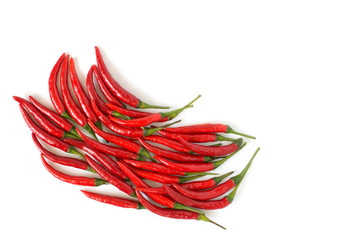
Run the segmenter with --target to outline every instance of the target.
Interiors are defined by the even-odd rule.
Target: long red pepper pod
[[[25,99],[21,98],[22,97],[13,96],[14,101],[15,100],[28,110],[29,112],[35,119],[43,128],[45,130],[49,133],[55,136],[60,138],[67,137],[73,137],[72,133],[67,132],[61,128],[60,128],[53,123],[48,119],[34,106],[30,102]]]
[[[183,188],[183,187],[177,184],[173,184],[174,188],[182,194],[190,198],[198,200],[208,200],[213,198],[218,197],[225,193],[240,183],[246,174],[251,165],[251,164],[257,153],[260,149],[258,148],[255,152],[250,160],[243,170],[237,175],[231,178],[225,182],[221,184],[220,184],[213,188],[208,190],[199,191],[195,191]]]
[[[219,209],[223,208],[229,205],[233,200],[239,185],[238,185],[232,190],[230,194],[218,200],[210,200],[206,201],[196,200],[189,198],[183,195],[165,184],[163,186],[166,191],[169,195],[172,198],[176,201],[188,206],[197,208],[210,210]]]
[[[243,145],[231,154],[218,161],[214,162],[202,163],[180,163],[172,161],[160,156],[154,156],[155,159],[159,161],[166,166],[172,169],[175,169],[180,171],[189,172],[195,172],[193,173],[200,172],[205,172],[210,171],[215,169],[221,165],[229,159],[244,147],[247,143],[245,142]]]
[[[174,183],[181,183],[202,177],[203,177],[203,175],[189,176],[176,176],[160,173],[144,170],[136,168],[131,168],[132,171],[139,176],[146,179],[161,183],[171,184]]]
[[[111,103],[115,105],[120,107],[124,107],[124,104],[115,97],[108,88],[101,77],[98,71],[96,66],[94,65],[93,65],[94,71],[95,77],[97,81],[99,87],[105,98]]]
[[[207,156],[197,155],[172,151],[157,147],[149,144],[144,140],[140,138],[136,139],[149,151],[157,155],[165,157],[179,162],[206,162],[212,160],[212,158]]]
[[[143,137],[143,139],[149,141],[161,144],[168,147],[173,149],[177,151],[188,153],[192,153],[192,151],[186,147],[184,145],[173,139],[158,135],[149,135],[151,136],[147,136]]]
[[[65,53],[63,53],[56,63],[52,70],[50,75],[48,84],[49,88],[49,93],[51,101],[57,112],[62,116],[67,118],[72,119],[66,110],[66,109],[58,91],[57,84],[57,76],[61,65],[65,57]]]
[[[181,143],[192,151],[201,155],[212,156],[224,156],[229,154],[235,151],[241,146],[243,142],[243,138],[238,139],[232,143],[227,145],[219,146],[206,146],[188,142],[180,137],[178,137],[178,139]]]
[[[123,88],[111,75],[106,66],[104,62],[101,54],[98,48],[99,47],[95,47],[96,56],[97,64],[99,71],[100,74],[105,83],[110,90],[118,99],[127,104],[133,107],[138,108],[163,108],[161,109],[167,108],[169,107],[164,107],[160,106],[150,105],[142,101],[132,94]]]
[[[91,104],[79,80],[78,76],[76,72],[75,66],[73,58],[70,58],[70,78],[71,82],[75,95],[77,98],[80,106],[83,111],[87,117],[96,123],[99,121],[91,106]]]
[[[196,101],[201,95],[198,95],[196,98],[189,103],[183,107],[172,111],[166,112],[161,112],[155,113],[145,117],[133,119],[125,119],[127,120],[117,118],[112,116],[113,115],[109,115],[109,119],[121,125],[129,127],[144,127],[150,124],[158,121],[166,117],[170,120],[174,118],[184,110],[188,108],[192,107],[192,103]]]
[[[238,135],[249,138],[255,139],[255,137],[238,132],[234,130],[229,126],[224,124],[213,124],[208,123],[204,124],[201,124],[184,126],[180,127],[172,128],[166,128],[165,130],[176,133],[190,134],[197,133],[217,133],[219,132],[230,133]]]
[[[147,158],[152,159],[152,157],[146,149],[141,146],[141,145],[130,139],[113,134],[105,132],[100,129],[97,128],[94,123],[89,120],[88,125],[92,128],[94,132],[106,140],[119,146],[134,152],[139,155],[149,157]]]
[[[77,134],[75,130],[75,127],[70,123],[63,117],[57,113],[49,109],[34,98],[35,97],[29,96],[29,99],[32,104],[40,111],[54,122],[59,126],[65,130],[75,135]]]
[[[164,136],[172,139],[176,139],[177,141],[178,137],[180,137],[189,142],[202,143],[208,142],[223,141],[234,141],[234,139],[228,138],[225,137],[220,135],[211,133],[207,134],[185,134],[170,132],[165,130],[161,130],[157,132]]]
[[[154,213],[161,216],[170,218],[181,219],[191,219],[200,220],[213,223],[214,224],[226,230],[224,227],[214,222],[208,218],[203,214],[198,213],[185,210],[170,209],[164,208],[159,207],[151,203],[143,197],[141,193],[136,189],[135,190],[136,194],[140,202],[145,208]]]
[[[109,172],[103,167],[98,163],[86,154],[85,153],[85,158],[92,168],[103,178],[111,184],[120,190],[127,194],[131,196],[135,196],[134,189],[134,188],[121,179]]]
[[[92,171],[92,168],[85,162],[78,159],[67,157],[57,155],[49,151],[42,146],[33,132],[32,134],[32,138],[34,143],[38,149],[44,156],[50,160],[59,164],[76,168],[84,170]]]
[[[144,209],[145,207],[141,205],[141,203],[132,200],[119,197],[112,196],[106,195],[101,194],[87,191],[83,190],[81,190],[82,193],[89,198],[106,204],[114,205],[119,207],[128,208],[140,209]]]
[[[48,164],[44,158],[44,157],[41,153],[41,158],[42,162],[45,167],[53,176],[62,181],[76,185],[89,186],[98,186],[108,183],[102,179],[92,178],[77,176],[73,176],[65,174],[55,169]]]
[[[113,146],[110,146],[99,142],[87,136],[78,129],[77,130],[78,135],[84,140],[85,144],[86,143],[92,147],[107,154],[117,157],[124,158],[137,159],[141,159],[142,161],[142,158],[137,155],[137,154],[126,149]]]
[[[179,185],[181,186],[188,189],[196,190],[200,190],[209,188],[213,187],[223,180],[224,179],[233,173],[233,171],[232,171],[223,175],[211,178],[211,179],[201,181],[197,181],[187,182]],[[162,187],[150,187],[148,188],[137,188],[141,191],[142,191],[146,193],[165,194],[167,194],[166,190]]]
[[[139,118],[146,117],[153,114],[154,113],[149,112],[145,112],[131,109],[127,109],[123,107],[120,107],[110,103],[105,103],[106,106],[112,110],[113,110],[111,114],[114,116],[123,117],[121,118],[127,119],[127,118],[123,116],[127,116],[129,118]],[[162,122],[170,120],[166,117],[162,119],[157,122]],[[119,115],[120,114],[122,115]]]
[[[74,139],[69,138],[65,138],[64,141],[84,151],[92,156],[103,165],[112,173],[122,179],[126,179],[127,177],[126,176],[121,170],[112,158],[100,151],[93,148],[87,144],[81,141]]]
[[[31,118],[24,108],[20,105],[19,105],[21,113],[26,123],[32,132],[39,138],[48,144],[63,151],[75,154],[80,156],[82,157],[84,156],[67,143],[56,137],[50,134],[38,126]]]
[[[194,209],[188,207],[176,202],[167,196],[159,194],[155,194],[149,193],[148,196],[153,200],[161,205],[176,209],[184,209],[192,211],[201,212]],[[131,181],[136,187],[149,188],[150,186],[146,183],[136,174],[131,170],[127,164],[120,160],[117,163]]]

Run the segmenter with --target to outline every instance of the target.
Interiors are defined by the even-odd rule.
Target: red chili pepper
[[[76,176],[71,176],[63,173],[57,170],[56,170],[48,164],[44,158],[44,157],[41,153],[41,158],[42,162],[45,167],[53,176],[62,181],[73,184],[77,185],[88,186],[98,186],[108,183],[102,179],[92,178]]]
[[[238,184],[233,190],[232,190],[230,194],[218,200],[211,200],[207,201],[195,200],[187,197],[183,195],[165,184],[163,186],[171,198],[172,198],[176,201],[181,203],[187,206],[203,209],[213,210],[215,209],[219,209],[223,208],[227,206],[232,202],[237,190],[239,186]]]
[[[212,156],[224,156],[229,154],[237,150],[242,145],[243,141],[243,139],[241,138],[237,140],[230,144],[223,146],[206,146],[192,143],[188,142],[180,137],[178,138],[180,142],[181,143],[192,151],[201,155]]]
[[[189,182],[181,184],[179,185],[187,189],[196,190],[201,190],[213,187],[215,186],[224,179],[233,173],[233,171],[230,172],[223,175],[206,180],[201,181],[197,181]],[[142,191],[146,193],[163,194],[167,194],[167,193],[163,187],[149,187],[147,188],[138,188],[139,191]]]
[[[247,143],[245,142],[243,145],[231,154],[221,160],[215,162],[201,163],[180,163],[172,161],[160,156],[154,156],[155,159],[159,161],[166,166],[172,169],[175,169],[180,171],[189,172],[205,172],[210,171],[215,169],[221,165],[230,158],[243,148]]]
[[[205,124],[201,124],[185,126],[181,127],[171,128],[164,129],[170,132],[186,134],[201,133],[217,133],[219,132],[230,133],[242,136],[249,138],[255,139],[255,137],[241,133],[238,132],[234,130],[229,126],[224,124],[213,124],[207,123]]]
[[[192,103],[196,101],[201,95],[198,95],[196,98],[189,103],[183,107],[172,111],[166,112],[161,112],[155,113],[145,117],[125,120],[114,117],[111,115],[109,115],[110,120],[111,120],[121,125],[129,127],[144,127],[150,124],[158,121],[166,117],[170,120],[174,118],[184,110],[187,108],[192,107]]]
[[[26,123],[32,132],[39,138],[48,144],[54,147],[66,152],[75,154],[80,156],[82,157],[84,156],[71,146],[65,142],[58,138],[50,134],[38,126],[31,118],[24,108],[20,105],[19,105],[22,115]]]
[[[70,78],[71,82],[75,95],[78,100],[80,106],[86,116],[94,122],[98,124],[97,122],[99,121],[91,106],[91,104],[79,80],[78,76],[76,72],[75,66],[73,58],[70,58]]]
[[[163,130],[158,131],[158,133],[164,136],[172,139],[176,139],[177,141],[178,137],[180,137],[189,142],[203,143],[206,142],[225,141],[234,141],[234,139],[223,137],[223,136],[211,133],[207,134],[187,134],[175,133],[167,131],[163,129]]]
[[[161,205],[176,209],[182,209],[200,212],[196,210],[188,207],[176,202],[170,198],[164,195],[156,194],[149,193],[148,196],[153,200]],[[141,187],[146,188],[151,187],[146,183],[136,174],[131,170],[127,164],[120,160],[117,163],[123,171],[133,183],[136,187]]]
[[[66,57],[63,64],[61,68],[60,80],[60,84],[62,96],[64,100],[64,103],[71,117],[82,127],[91,134],[94,138],[94,139],[98,139],[94,133],[91,128],[87,125],[87,120],[86,116],[75,102],[73,98],[72,97],[68,84],[68,68],[69,56],[66,56]]]
[[[154,213],[161,216],[170,218],[181,219],[191,219],[200,220],[213,223],[214,224],[224,229],[227,229],[222,226],[214,222],[208,218],[203,214],[198,213],[185,210],[168,209],[159,207],[151,203],[143,197],[141,193],[136,189],[135,190],[136,194],[140,202],[145,208]]]
[[[92,168],[103,178],[111,184],[117,188],[121,191],[131,196],[135,196],[134,189],[134,188],[118,177],[109,172],[103,167],[89,156],[90,155],[85,154],[85,158]]]
[[[160,148],[149,144],[144,140],[138,137],[138,141],[149,151],[156,155],[162,156],[179,162],[207,162],[213,159],[213,158],[207,156],[188,154],[189,153],[184,153],[176,152]]]
[[[118,106],[123,107],[125,106],[122,102],[117,99],[111,92],[106,85],[98,72],[97,68],[94,64],[93,67],[94,68],[96,68],[95,75],[98,85],[105,98],[111,103]]]
[[[56,155],[43,147],[38,140],[35,134],[33,132],[32,134],[32,138],[34,143],[40,152],[47,158],[52,161],[63,165],[72,167],[84,170],[92,171],[92,168],[85,162],[78,159],[67,157]]]
[[[162,183],[172,184],[173,183],[181,183],[202,177],[203,177],[203,175],[189,176],[175,176],[159,173],[145,170],[134,168],[132,167],[131,169],[134,173],[143,178],[157,182]]]
[[[103,131],[95,126],[93,122],[89,121],[88,123],[91,128],[92,128],[94,132],[106,140],[119,146],[129,150],[138,154],[139,155],[147,157],[151,159],[153,159],[151,155],[140,145],[134,141],[130,139],[116,135],[109,133]]]
[[[175,184],[173,184],[176,190],[177,190],[182,194],[190,198],[198,200],[208,200],[213,198],[218,197],[230,190],[232,188],[241,183],[241,182],[248,170],[259,149],[260,148],[258,148],[248,163],[242,171],[237,175],[231,178],[225,182],[211,189],[207,190],[199,191],[195,191],[184,188],[182,186]]]
[[[139,128],[134,128],[124,127],[113,122],[106,116],[101,112],[94,101],[91,101],[92,105],[95,112],[102,123],[108,128],[114,132],[120,135],[132,138],[134,138],[151,135],[152,134],[162,129],[167,126],[165,126],[156,128],[143,128],[137,127]]]
[[[163,136],[155,135],[151,135],[149,136],[143,137],[143,139],[149,141],[161,144],[168,147],[178,151],[187,153],[191,153],[193,152],[182,144],[175,140]]]
[[[77,132],[76,134],[75,126],[74,128],[71,123],[70,123],[60,115],[57,113],[49,109],[36,100],[34,97],[30,96],[29,95],[30,102],[41,112],[53,121],[59,126],[65,130],[76,136]]]
[[[120,178],[125,180],[127,178],[126,176],[117,165],[113,159],[104,153],[100,151],[93,148],[87,144],[79,140],[69,138],[65,138],[64,141],[78,148],[91,155],[92,156],[103,165],[112,173]]]
[[[14,101],[15,100],[28,110],[29,112],[42,127],[49,133],[55,136],[60,138],[67,137],[77,137],[72,134],[60,128],[54,124],[48,119],[34,106],[28,101],[22,98],[15,96],[13,96]]]
[[[81,190],[82,193],[89,198],[103,203],[114,205],[119,207],[128,208],[140,209],[144,209],[146,208],[139,203],[139,202],[123,198],[119,197],[112,196],[95,193],[83,190]]]
[[[153,114],[154,113],[148,112],[144,112],[136,110],[123,108],[110,103],[105,103],[105,105],[109,108],[113,110],[112,114],[111,112],[110,114],[114,116],[122,117],[123,119],[127,119],[127,118],[123,116],[126,116],[130,118],[139,118],[146,117]],[[157,122],[162,122],[170,120],[166,117],[162,119]]]
[[[110,146],[99,142],[87,136],[78,129],[77,128],[77,132],[79,135],[84,141],[86,143],[92,147],[107,154],[117,157],[123,158],[138,159],[139,157],[138,155],[133,152],[126,149],[113,146]]]
[[[160,106],[150,105],[142,101],[122,87],[120,85],[111,75],[106,66],[104,62],[101,54],[98,48],[99,47],[95,47],[97,63],[100,75],[109,89],[118,99],[127,104],[133,107],[140,108],[159,108],[163,109],[169,107],[164,107]]]
[[[56,63],[52,70],[50,75],[48,84],[49,88],[49,93],[51,101],[57,112],[62,116],[72,120],[72,119],[66,110],[66,109],[58,91],[57,84],[57,76],[61,65],[65,57],[65,53],[63,53]]]

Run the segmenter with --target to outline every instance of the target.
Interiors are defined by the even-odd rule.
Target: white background
[[[0,40],[1,92],[1,186],[0,210],[1,214],[0,239],[123,239],[127,238],[146,239],[198,239],[315,239],[359,239],[360,196],[359,127],[360,32],[359,1],[312,1],[76,1],[3,1],[0,6],[1,36]],[[246,148],[217,171],[223,173],[229,170],[240,171],[257,147],[261,149],[240,188],[233,204],[225,209],[207,212],[212,219],[227,227],[226,231],[205,222],[166,219],[145,211],[123,209],[93,201],[82,195],[79,187],[63,183],[53,177],[43,168],[27,127],[12,96],[26,97],[33,95],[50,106],[47,82],[51,69],[60,55],[65,52],[74,56],[82,83],[90,66],[95,63],[94,45],[99,46],[112,73],[126,89],[150,103],[179,107],[200,93],[202,97],[195,103],[195,107],[184,112],[180,117],[182,124],[213,122],[227,123],[236,129],[257,136],[256,141],[250,141]],[[97,191],[121,195],[110,187],[100,187]]]

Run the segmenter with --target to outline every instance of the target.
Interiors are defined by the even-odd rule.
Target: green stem
[[[104,184],[108,184],[109,183],[105,180],[101,179],[95,179],[95,186],[99,186]]]
[[[98,121],[94,123],[95,125],[98,129],[102,130],[102,126],[100,121]]]
[[[74,120],[69,114],[66,110],[60,115],[70,120],[74,121]]]
[[[185,106],[179,109],[174,110],[169,112],[163,113],[161,113],[162,118],[166,117],[170,120],[174,118],[187,108],[193,107],[193,105],[192,105],[195,101],[201,97],[200,93],[196,98],[189,103],[185,105]]]
[[[205,214],[202,211],[189,207],[177,202],[175,202],[173,206],[174,209],[188,210],[189,211],[196,212],[200,214]]]
[[[211,220],[203,214],[200,214],[197,219],[198,220],[199,220],[212,223],[220,227],[225,230],[226,230],[226,228],[215,222]]]
[[[74,126],[69,130],[69,134],[70,133],[78,137],[80,137],[77,132],[75,127]]]
[[[257,148],[257,149],[250,160],[249,161],[248,163],[242,171],[237,175],[231,178],[235,185],[237,185],[241,183],[248,170],[250,167],[253,160],[260,149],[261,148]]]
[[[231,141],[232,142],[237,140],[235,139],[233,139],[225,137],[221,135],[216,135],[216,141]]]
[[[185,176],[198,175],[198,176],[202,175],[200,176],[214,175],[218,175],[218,173],[201,172],[185,172]]]
[[[131,118],[120,113],[114,110],[112,113],[113,116],[128,120],[128,119],[132,119]]]
[[[226,133],[230,133],[238,135],[249,138],[254,139],[256,139],[256,137],[249,135],[238,132],[234,130],[229,126],[228,125]]]
[[[85,159],[84,155],[77,151],[73,146],[69,146],[68,153],[71,153],[79,156],[84,159]]]
[[[199,174],[195,176],[178,177],[179,179],[179,183],[183,183],[187,181],[196,179],[204,176],[203,174],[199,175]]]
[[[233,200],[235,196],[239,186],[241,185],[239,184],[237,185],[236,185],[234,189],[225,197],[230,204]]]
[[[162,109],[166,109],[170,108],[168,107],[153,105],[148,104],[140,100],[139,101],[139,102],[137,106],[135,107],[139,108],[143,108],[141,109],[147,108],[151,108]]]
[[[214,162],[212,162],[212,163],[214,167],[214,169],[215,169],[221,165],[230,158],[234,155],[244,147],[247,145],[247,142],[243,142],[245,143],[241,146],[235,151],[226,157],[221,160]]]
[[[223,175],[216,177],[215,177],[211,179],[215,182],[215,186],[216,185],[224,179],[234,173],[234,171],[230,171],[232,172],[229,172]]]
[[[80,137],[73,134],[69,132],[65,132],[64,134],[64,138],[68,138],[66,137],[77,139],[82,141],[82,139]]]
[[[139,155],[144,156],[151,160],[152,162],[156,162],[147,150],[143,147],[141,147],[138,153]]]
[[[182,120],[178,120],[178,121],[164,125],[164,126],[152,128],[144,128],[144,136],[148,136],[153,134],[158,131],[168,127],[181,121]]]
[[[96,141],[98,141],[98,139],[95,133],[91,127],[87,124],[82,127],[87,131],[87,132],[91,134]]]

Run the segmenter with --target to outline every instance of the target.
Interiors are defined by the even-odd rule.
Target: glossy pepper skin
[[[165,130],[176,133],[188,134],[199,133],[217,133],[219,132],[236,134],[242,136],[249,138],[255,139],[255,137],[241,133],[238,132],[234,130],[229,126],[224,124],[213,124],[208,123],[204,124],[201,124],[185,126],[173,128],[166,128]]]
[[[100,75],[109,89],[118,99],[127,104],[133,107],[138,108],[167,108],[169,107],[164,107],[146,104],[135,96],[122,87],[111,75],[106,66],[104,62],[101,54],[97,46],[95,49],[97,64]]]
[[[48,84],[49,88],[49,95],[52,103],[56,110],[60,115],[69,119],[72,119],[66,110],[65,106],[62,100],[58,91],[57,84],[57,76],[61,65],[65,57],[65,53],[63,53],[58,60],[52,70],[50,75]]]
[[[96,201],[97,201],[108,204],[124,208],[143,209],[145,208],[139,203],[139,202],[124,198],[106,195],[101,194],[87,191],[83,190],[80,191],[87,197]]]
[[[103,167],[89,156],[90,155],[85,154],[85,158],[86,160],[95,171],[104,179],[117,188],[121,191],[129,195],[130,196],[135,196],[134,190],[132,186],[131,186],[121,179],[109,172]]]
[[[32,138],[34,143],[38,149],[45,157],[53,162],[63,165],[72,167],[84,170],[92,171],[91,167],[85,162],[81,160],[73,158],[61,156],[55,154],[49,151],[42,146],[33,132],[32,134]]]
[[[208,190],[199,191],[195,191],[183,188],[183,187],[177,184],[173,184],[174,188],[182,194],[190,198],[198,200],[209,200],[213,198],[218,197],[225,193],[240,183],[243,179],[251,165],[252,162],[256,155],[259,150],[259,147],[255,152],[250,160],[243,170],[237,175],[231,178],[225,182],[221,184],[220,184],[215,187]]]
[[[63,173],[57,170],[56,170],[48,164],[44,158],[44,157],[41,153],[41,159],[44,166],[53,176],[60,180],[64,182],[70,183],[76,185],[87,186],[91,186],[93,187],[102,185],[107,183],[107,182],[101,179],[84,177],[76,176],[71,176]]]
[[[151,136],[147,136],[143,137],[143,139],[149,141],[161,144],[168,147],[180,152],[191,153],[193,152],[188,148],[184,146],[184,145],[173,139],[158,135],[149,135]]]
[[[220,141],[234,141],[234,139],[223,137],[223,136],[212,133],[204,134],[184,134],[167,131],[163,129],[163,130],[158,131],[158,133],[166,137],[177,140],[179,136],[180,137],[189,142],[198,143],[202,143]]]

